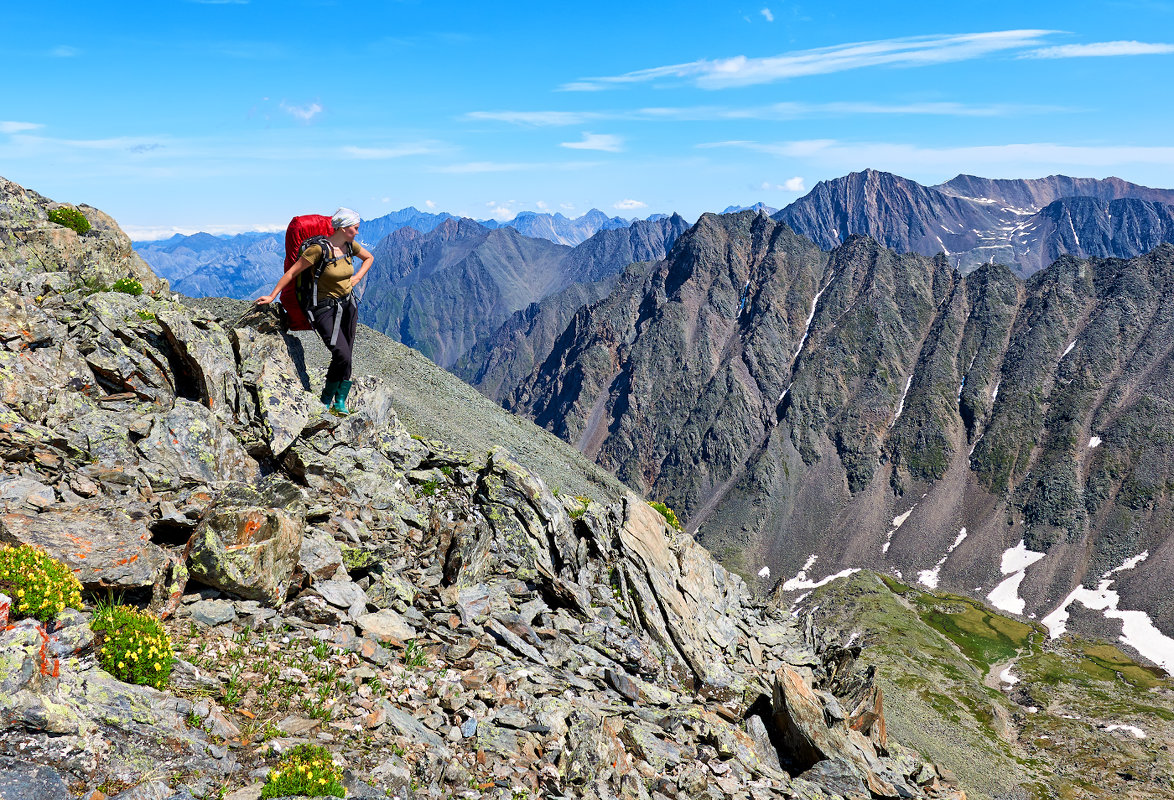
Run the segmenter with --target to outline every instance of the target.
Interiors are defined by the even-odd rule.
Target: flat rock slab
[[[189,609],[193,619],[202,624],[212,627],[231,622],[238,618],[233,604],[226,600],[202,600],[191,605]]]
[[[355,621],[365,634],[369,634],[383,641],[393,640],[404,641],[415,638],[417,634],[416,629],[412,626],[397,613],[389,608],[373,613],[360,615]]]
[[[65,782],[57,771],[49,767],[2,757],[0,761],[0,800],[61,800],[72,796]]]
[[[353,619],[365,614],[368,597],[361,587],[350,581],[342,581],[329,580],[315,583],[312,588],[321,595],[328,603],[339,608],[348,609]]]
[[[171,486],[179,478],[203,482],[239,481],[245,483],[255,483],[260,477],[260,469],[234,436],[211,411],[198,403],[176,398],[174,409],[156,420],[149,435],[136,445],[147,463],[142,466],[155,486]]]
[[[151,542],[151,534],[142,521],[133,519],[118,508],[88,506],[69,509],[51,509],[37,514],[17,512],[0,515],[0,542],[39,546],[69,567],[86,588],[120,587],[129,588],[152,586],[164,565],[164,554],[161,548]]]

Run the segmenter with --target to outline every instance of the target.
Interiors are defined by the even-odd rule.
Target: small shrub
[[[578,503],[578,507],[570,510],[569,515],[572,520],[577,520],[584,516],[591,502],[589,497],[581,496],[576,496],[575,499]]]
[[[679,531],[683,531],[683,528],[677,516],[673,510],[663,503],[654,501],[648,504],[663,516],[670,526]]]
[[[119,292],[134,296],[138,296],[142,294],[143,290],[143,286],[137,278],[131,277],[125,277],[119,279],[112,285],[110,291]]]
[[[123,682],[150,686],[161,690],[168,682],[175,658],[170,640],[160,621],[151,615],[124,604],[99,605],[91,622],[92,630],[105,632],[105,639],[98,653],[102,668]]]
[[[427,654],[423,647],[414,639],[410,639],[405,643],[405,647],[403,653],[403,661],[404,665],[410,668],[424,667],[427,663]]]
[[[81,609],[81,585],[70,569],[42,549],[26,545],[21,546],[0,548],[0,583],[12,596],[14,617],[34,617],[44,623],[52,619],[67,607]]]
[[[152,312],[142,308],[134,310],[137,316],[144,321],[153,321],[156,319],[156,315]]]
[[[50,210],[47,215],[50,222],[67,227],[80,234],[85,234],[91,229],[91,225],[87,218],[79,211],[75,209],[66,207],[61,207]]]
[[[326,749],[318,745],[302,744],[290,749],[281,759],[276,768],[270,771],[261,793],[261,799],[291,796],[314,796],[345,797],[345,790],[342,785],[342,772]]]

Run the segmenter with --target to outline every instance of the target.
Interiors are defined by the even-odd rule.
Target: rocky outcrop
[[[268,309],[225,320],[147,295],[128,309],[116,298],[52,293],[33,300],[7,287],[4,301],[43,323],[6,341],[6,349],[41,366],[10,371],[0,418],[0,471],[8,530],[32,530],[37,519],[73,514],[73,539],[39,538],[51,553],[67,557],[82,537],[131,538],[160,557],[133,594],[165,615],[181,656],[170,693],[121,686],[95,666],[87,616],[72,612],[48,627],[24,621],[0,633],[0,753],[19,792],[64,785],[74,794],[127,790],[115,797],[214,797],[255,783],[282,750],[307,739],[326,743],[345,767],[350,796],[444,797],[462,794],[651,797],[848,796],[860,785],[887,797],[965,797],[957,788],[922,788],[923,761],[894,743],[861,738],[835,710],[860,704],[848,694],[836,701],[834,676],[860,672],[784,611],[768,609],[689,537],[678,535],[641,499],[629,494],[617,502],[558,494],[501,448],[467,454],[413,436],[398,420],[394,387],[368,376],[355,382],[353,413],[342,419],[317,410],[306,383],[283,384],[266,371],[265,362],[297,363],[297,341],[278,332]],[[815,759],[788,744],[780,726],[784,717],[811,736],[831,737]],[[137,538],[79,514],[92,507],[115,510],[142,525]],[[4,287],[30,285],[27,265],[0,259]],[[92,547],[84,560],[97,573],[123,559],[123,552]],[[309,396],[262,403],[263,392]]]
[[[1158,586],[1174,577],[1159,554],[1171,547],[1166,522],[1173,507],[1166,421],[1156,410],[1170,402],[1168,329],[1174,301],[1174,249],[1167,244],[1133,260],[1064,258],[1024,283],[1002,266],[984,266],[963,277],[943,258],[900,255],[858,236],[825,255],[776,222],[746,214],[703,217],[665,261],[624,279],[607,299],[577,313],[550,356],[516,391],[508,404],[584,451],[635,488],[672,505],[706,545],[748,576],[767,566],[774,575],[795,576],[793,594],[818,579],[806,574],[816,556],[823,576],[862,565],[925,578],[964,593],[988,596],[1017,570],[1005,570],[1002,555],[1018,545],[1042,555],[1016,584],[1016,610],[1044,617],[1068,603],[1075,587],[1113,576],[1124,608],[1146,611],[1169,636],[1174,620]]]

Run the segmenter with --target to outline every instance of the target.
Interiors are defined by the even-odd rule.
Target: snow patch
[[[1018,683],[1020,679],[1012,672],[1013,664],[1001,672],[999,676],[1001,681],[1006,684],[1011,685]]]
[[[994,386],[991,398],[993,403],[997,399],[1000,383],[996,382],[995,386]]]
[[[1100,437],[1093,435],[1089,440],[1087,447],[1092,450],[1102,444],[1102,440]]]
[[[834,273],[829,276],[828,281],[816,294],[813,300],[810,312],[805,324],[805,330],[799,345],[792,358],[792,366],[798,358],[802,350],[809,335],[809,330],[815,314],[817,305],[820,297],[828,287],[834,277]]]
[[[1118,730],[1123,730],[1132,734],[1136,738],[1141,739],[1148,738],[1145,732],[1135,726],[1124,724],[1112,724],[1104,727],[1105,732],[1112,732]]]
[[[1147,659],[1157,664],[1169,674],[1174,675],[1174,640],[1163,634],[1143,611],[1119,609],[1120,595],[1111,589],[1114,580],[1111,576],[1117,572],[1133,569],[1150,555],[1146,551],[1128,560],[1118,567],[1106,572],[1095,590],[1079,586],[1070,593],[1053,612],[1041,621],[1049,629],[1049,638],[1056,639],[1065,632],[1069,617],[1068,608],[1073,602],[1079,602],[1090,610],[1101,611],[1106,618],[1122,620],[1122,632],[1118,640],[1134,649]]]
[[[1075,339],[1067,347],[1061,356],[1061,359],[1070,353],[1074,349],[1075,343]]]
[[[963,527],[953,543],[948,549],[946,553],[937,563],[932,569],[920,571],[918,575],[918,581],[931,589],[936,589],[939,582],[939,576],[940,570],[944,565],[948,558],[967,536],[966,528]]]
[[[898,516],[893,518],[892,522],[893,528],[887,533],[886,541],[882,548],[882,553],[887,553],[891,545],[892,540],[895,533],[908,518],[916,507],[916,503],[909,510]]]
[[[1000,570],[1003,575],[1009,576],[996,586],[987,596],[987,600],[996,608],[1018,615],[1023,613],[1026,601],[1019,596],[1019,588],[1024,578],[1026,569],[1044,557],[1044,553],[1031,551],[1026,548],[1025,541],[1021,540],[1016,546],[1007,550],[1002,554]]]
[[[893,427],[903,412],[903,407],[914,376],[912,373],[908,379],[906,384],[897,409],[889,428]]]
[[[1021,540],[1014,548],[1009,549],[1003,553],[1001,563],[1001,572],[1006,575],[1023,570],[1045,557],[1044,553],[1031,551],[1026,548],[1025,541]]]
[[[794,577],[787,580],[781,588],[785,591],[792,591],[802,589],[810,590],[821,587],[841,577],[847,577],[861,569],[856,568],[849,568],[833,575],[829,575],[818,581],[813,581],[807,577],[807,571],[817,562],[818,556],[812,555],[807,561],[804,566]]]
[[[759,570],[757,574],[759,578],[768,579],[770,575],[770,571],[769,567],[765,566]]]

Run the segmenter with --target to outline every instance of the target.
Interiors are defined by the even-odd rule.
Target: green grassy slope
[[[819,624],[839,631],[845,638],[855,635],[866,647],[862,658],[879,666],[890,735],[954,770],[971,798],[1174,798],[1174,760],[1168,747],[1174,742],[1174,684],[1159,671],[1138,664],[1112,645],[1067,636],[1051,641],[1042,625],[1006,617],[973,600],[953,595],[925,592],[871,572],[861,572],[823,587],[804,600]],[[1001,680],[1008,668],[1016,684]]]

